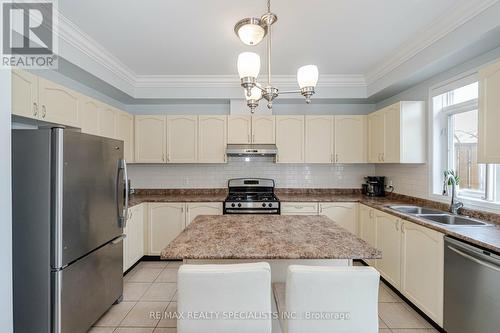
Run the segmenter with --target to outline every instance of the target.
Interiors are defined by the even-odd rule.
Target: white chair
[[[324,267],[291,265],[288,269],[286,284],[273,284],[273,290],[280,315],[286,311],[287,316],[297,316],[281,320],[283,333],[302,333],[306,332],[323,333],[378,333],[378,304],[379,274],[373,267]]]
[[[272,328],[271,315],[271,271],[269,263],[258,263],[221,265],[181,265],[178,274],[178,311],[180,316],[177,322],[177,333],[271,333]],[[209,319],[197,319],[193,316],[204,313],[211,314]],[[240,318],[233,317],[234,313],[241,314]]]

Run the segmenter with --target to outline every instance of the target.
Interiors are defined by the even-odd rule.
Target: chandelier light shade
[[[316,87],[317,82],[318,80],[319,72],[317,66],[313,65],[307,65],[299,68],[297,72],[297,79],[299,86],[301,89],[307,87]]]
[[[267,100],[267,107],[272,110],[273,100],[281,94],[289,94],[298,93],[304,96],[306,103],[311,103],[311,98],[315,93],[315,88],[317,84],[319,74],[318,67],[314,65],[308,65],[299,68],[297,72],[297,79],[300,90],[279,91],[277,87],[273,86],[271,81],[272,77],[271,71],[272,35],[271,26],[278,21],[277,15],[271,12],[271,0],[267,0],[267,12],[262,15],[260,19],[254,18],[246,18],[241,20],[235,25],[234,30],[236,34],[243,43],[247,45],[257,45],[267,34],[267,84],[263,85],[256,81],[260,70],[260,58],[258,54],[251,52],[244,52],[239,54],[237,64],[241,85],[246,90],[246,95],[247,105],[253,113],[258,104],[261,99]]]
[[[247,78],[245,77],[257,78],[260,71],[260,57],[258,54],[251,52],[241,52],[238,57],[237,66],[240,79]]]
[[[246,18],[241,20],[236,24],[235,28],[235,32],[243,43],[247,45],[256,45],[261,42],[266,34],[266,30],[261,24],[261,20],[257,18]]]

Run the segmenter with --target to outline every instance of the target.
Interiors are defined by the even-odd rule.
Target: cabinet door
[[[101,103],[89,97],[82,96],[82,104],[81,125],[81,129],[83,133],[91,134],[95,135],[99,135],[99,111],[103,106]]]
[[[12,114],[25,117],[37,119],[40,114],[40,107],[38,103],[38,78],[34,75],[28,72],[20,70],[12,70],[12,75],[11,79],[12,85]]]
[[[128,220],[126,225],[123,229],[123,233],[126,237],[123,240],[123,273],[131,267],[129,250],[130,248],[130,238],[132,234],[131,231],[131,225],[133,225],[133,217],[132,210],[131,208],[127,210]]]
[[[276,157],[276,163],[304,163],[304,116],[276,116],[276,143],[278,150],[278,154]]]
[[[256,144],[275,144],[276,140],[275,139],[275,116],[252,116],[252,142]]]
[[[178,236],[183,229],[185,222],[184,203],[149,203],[148,229],[149,237],[149,246],[148,250],[150,255],[159,255],[164,248],[174,239]]]
[[[99,109],[99,135],[110,138],[116,138],[116,131],[117,113],[115,109],[105,104],[104,107]]]
[[[402,293],[438,324],[443,325],[443,266],[444,268],[443,239],[444,235],[436,231],[405,221],[402,230],[403,239],[402,244]]]
[[[67,88],[44,79],[39,78],[39,92],[38,92],[40,107],[40,119],[48,122],[77,127],[81,127],[80,121],[81,107],[81,95]]]
[[[384,115],[382,111],[378,111],[373,113],[368,116],[368,130],[369,142],[368,146],[369,156],[369,163],[382,163],[382,156],[384,148]]]
[[[226,163],[227,127],[227,116],[199,116],[198,135],[198,163]]]
[[[318,202],[281,202],[281,215],[318,215]]]
[[[135,163],[164,163],[166,154],[166,117],[164,116],[144,115],[146,116],[135,116],[135,152]]]
[[[237,115],[229,115],[228,118],[228,144],[251,144],[251,136],[252,120],[251,116]]]
[[[367,163],[367,136],[366,134],[367,130],[366,126],[367,120],[367,116],[335,116],[335,163]]]
[[[376,233],[376,223],[374,217],[374,210],[371,208],[360,204],[359,213],[359,237],[373,247],[377,248]],[[377,260],[373,259],[367,259],[366,261],[370,266],[376,267]]]
[[[197,216],[202,215],[222,215],[222,203],[207,202],[203,203],[199,202],[200,203],[186,203],[186,226],[190,224]]]
[[[197,136],[198,116],[167,116],[167,163],[195,163],[197,160]]]
[[[131,227],[132,229],[132,233],[130,238],[129,259],[132,266],[143,257],[144,253],[144,212],[143,205],[141,204],[131,208],[132,210],[132,219],[133,223]]]
[[[384,144],[384,153],[382,157],[383,162],[388,163],[400,163],[400,151],[401,137],[400,133],[401,129],[400,118],[400,103],[398,103],[384,110],[384,127],[385,131]]]
[[[334,143],[334,117],[330,116],[305,116],[305,163],[333,163]]]
[[[382,276],[397,288],[400,288],[401,276],[401,233],[400,229],[401,221],[395,217],[382,212],[376,211],[375,215],[377,232],[376,234],[377,248],[382,251],[382,258],[377,261],[377,268],[380,272]]]
[[[319,215],[323,215],[329,218],[339,225],[357,236],[357,203],[319,203]]]
[[[127,162],[133,162],[134,154],[133,155],[134,145],[134,129],[133,127],[134,123],[134,119],[133,115],[121,111],[117,113],[117,117],[116,138],[124,142],[124,157]]]
[[[478,153],[478,163],[489,163],[500,164],[500,132],[497,127],[500,122],[500,61],[485,68],[479,72],[480,81],[479,82],[479,124]]]

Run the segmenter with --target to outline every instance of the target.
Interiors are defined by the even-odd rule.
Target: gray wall
[[[6,70],[0,70],[0,102],[0,157],[0,210],[1,214],[0,221],[0,323],[1,332],[13,332],[12,293],[12,216],[11,209],[12,205],[11,192],[11,80],[10,71]]]

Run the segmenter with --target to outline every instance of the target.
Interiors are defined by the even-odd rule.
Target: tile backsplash
[[[251,177],[270,178],[276,180],[276,187],[287,188],[360,188],[365,176],[375,175],[375,166],[371,164],[332,165],[326,164],[275,164],[272,157],[253,157],[248,161],[243,157],[230,157],[227,164],[185,164],[149,165],[133,164],[129,165],[129,176],[133,187],[158,189],[163,188],[227,188],[227,181],[232,178]]]
[[[387,185],[391,183],[394,187],[394,192],[400,194],[427,199],[429,197],[428,192],[429,194],[428,186],[429,188],[428,168],[428,164],[377,164],[375,167],[375,173],[379,176],[385,176]]]

